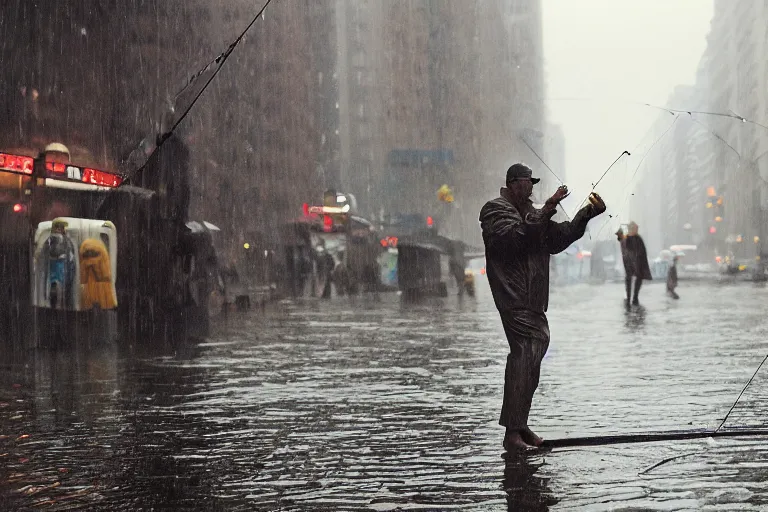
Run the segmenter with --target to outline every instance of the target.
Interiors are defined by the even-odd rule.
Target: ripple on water
[[[190,351],[132,356],[106,351],[33,354],[0,373],[0,506],[10,509],[37,506],[53,509],[132,510],[153,507],[214,510],[497,510],[506,506],[511,510],[759,510],[768,508],[765,477],[768,472],[768,455],[764,439],[725,439],[567,449],[523,459],[501,459],[501,429],[495,424],[501,399],[506,342],[487,290],[482,289],[476,306],[458,305],[456,298],[404,309],[394,296],[356,308],[347,301],[283,303],[266,314],[250,314]],[[764,355],[762,289],[721,286],[712,291],[686,283],[684,298],[672,309],[658,287],[644,288],[645,313],[628,315],[623,311],[621,285],[555,289],[549,313],[552,341],[531,415],[532,424],[544,437],[554,437],[716,426]],[[727,428],[765,426],[765,375],[759,374],[729,418]],[[669,457],[669,462],[644,472]]]

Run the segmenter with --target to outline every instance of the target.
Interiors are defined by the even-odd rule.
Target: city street
[[[374,510],[766,510],[768,449],[762,437],[561,449],[523,459],[502,457],[503,429],[497,425],[507,346],[485,279],[480,280],[477,300],[453,297],[407,306],[394,294],[383,294],[380,302],[364,297],[275,304],[219,324],[206,342],[172,351],[115,349],[30,352],[0,373],[0,509],[95,510]],[[767,288],[750,284],[714,285],[681,282],[679,302],[665,298],[662,283],[646,284],[641,293],[642,310],[625,312],[622,284],[576,285],[553,289],[549,312],[552,340],[531,415],[531,427],[545,438],[717,427],[768,349]],[[727,427],[768,425],[764,404],[768,367],[764,367],[729,418]],[[679,457],[641,475],[654,464],[670,457]]]

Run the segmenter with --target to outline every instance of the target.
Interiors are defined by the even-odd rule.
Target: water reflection
[[[117,380],[117,354],[115,345],[91,350],[74,349],[68,350],[36,350],[32,352],[34,403],[37,419],[41,423],[41,427],[57,428],[77,422],[92,422],[110,412],[116,405],[115,398],[118,387]]]
[[[383,295],[378,307],[369,307],[374,298],[291,301],[270,306],[267,313],[236,313],[218,325],[214,335],[203,343],[100,346],[51,350],[17,349],[18,359],[6,352],[0,360],[0,510],[33,508],[103,510],[185,509],[194,510],[329,510],[490,509],[506,502],[509,510],[541,510],[602,505],[647,510],[676,499],[677,509],[699,510],[703,507],[686,487],[713,488],[707,503],[738,504],[750,499],[746,491],[720,494],[742,477],[751,493],[762,493],[767,455],[757,439],[738,457],[739,443],[719,440],[717,454],[704,443],[678,447],[682,451],[704,450],[706,456],[675,461],[639,478],[637,473],[677,450],[673,446],[660,455],[658,446],[630,445],[584,451],[560,450],[526,459],[499,460],[500,431],[495,421],[507,347],[490,294],[484,289],[477,302],[452,296],[402,308],[398,295]],[[557,342],[535,404],[537,425],[548,438],[649,429],[672,429],[706,422],[733,402],[732,388],[741,387],[754,371],[759,340],[765,333],[762,297],[750,288],[723,288],[717,296],[692,289],[675,310],[664,310],[665,297],[648,293],[647,307],[622,316],[623,289],[617,284],[585,302],[578,287],[554,293],[551,320]],[[756,381],[732,415],[733,425],[765,424],[761,382]],[[647,343],[631,329],[651,331],[662,343]],[[642,365],[651,356],[662,365],[651,372]],[[584,339],[589,339],[593,357],[585,358]],[[719,473],[713,478],[708,463],[716,462]],[[735,474],[732,462],[740,463],[741,473]],[[617,486],[617,473],[627,484]]]
[[[641,306],[634,306],[625,308],[625,328],[630,331],[634,332],[643,330],[645,325],[646,313],[646,307],[639,305]]]
[[[509,512],[528,511],[534,512],[543,511],[548,511],[550,506],[557,504],[559,500],[554,497],[549,486],[550,479],[536,474],[545,463],[540,456],[530,457],[506,454],[505,459],[503,486],[507,496],[507,503]]]

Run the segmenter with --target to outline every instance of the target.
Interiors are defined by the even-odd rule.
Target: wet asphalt
[[[477,299],[452,297],[405,305],[397,295],[285,302],[218,321],[210,338],[173,347],[145,343],[134,346],[14,351],[20,355],[0,359],[0,510],[282,510],[286,511],[403,510],[768,510],[768,449],[765,438],[727,438],[560,449],[527,457],[502,457],[502,428],[497,425],[507,345],[485,281],[480,280]],[[768,288],[747,283],[722,285],[681,282],[679,302],[666,298],[661,284],[646,285],[641,292],[642,307],[626,311],[622,299],[622,284],[579,284],[552,289],[549,315],[552,339],[531,415],[531,427],[546,438],[717,427],[768,350]],[[768,367],[763,368],[729,417],[726,428],[768,427],[765,401]]]

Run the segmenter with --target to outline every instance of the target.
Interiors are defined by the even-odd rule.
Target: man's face
[[[529,198],[532,194],[533,188],[533,184],[530,178],[516,178],[511,182],[507,183],[507,186],[512,192],[516,197]]]

